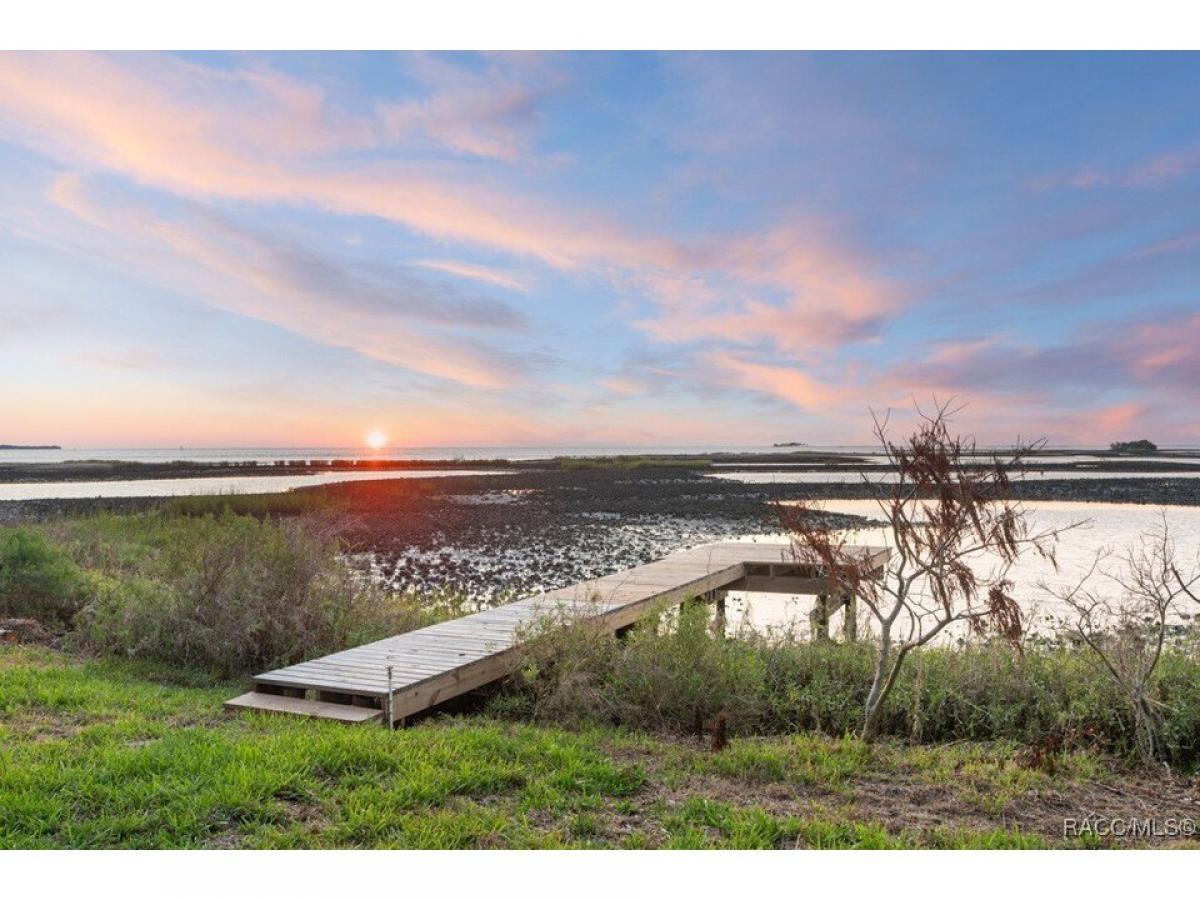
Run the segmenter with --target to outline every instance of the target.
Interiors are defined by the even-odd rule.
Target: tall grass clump
[[[68,624],[91,595],[88,579],[67,553],[38,531],[28,528],[17,528],[0,532],[0,616],[36,618],[48,627],[62,627]]]
[[[226,494],[180,496],[161,501],[160,506],[167,514],[192,516],[219,515],[227,511],[240,515],[262,518],[269,516],[289,516],[323,512],[338,507],[338,501],[335,496],[314,490],[290,490],[292,491],[255,494],[230,493]]]
[[[637,455],[633,456],[565,457],[555,457],[553,461],[563,471],[602,470],[614,469],[619,470],[632,470],[656,468],[696,469],[711,468],[713,464],[711,459],[674,456]]]
[[[721,713],[745,715],[756,709],[765,673],[763,661],[746,643],[715,641],[708,632],[707,611],[698,606],[685,609],[678,617],[663,611],[620,640],[586,619],[566,612],[548,618],[537,626],[524,647],[518,689],[532,716],[548,721],[567,722],[601,721],[669,732],[692,732]]]
[[[356,573],[343,561],[331,521],[321,518],[261,519],[227,510],[215,515],[174,515],[161,510],[134,515],[103,515],[54,523],[40,531],[20,530],[2,536],[4,553],[23,562],[0,570],[3,609],[62,625],[76,645],[101,653],[168,664],[223,678],[272,668],[426,625],[440,617],[445,603],[426,608],[419,598],[390,595]]]

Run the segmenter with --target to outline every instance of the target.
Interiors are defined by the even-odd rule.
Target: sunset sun
[[[384,447],[387,442],[387,436],[378,430],[369,432],[366,438],[366,443],[371,449],[378,450]]]

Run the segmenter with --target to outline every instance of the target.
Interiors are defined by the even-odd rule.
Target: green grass
[[[0,848],[396,847],[419,848],[534,847],[1039,847],[1056,841],[994,823],[916,827],[877,819],[852,807],[858,784],[893,777],[945,792],[978,815],[1029,792],[1067,789],[1074,778],[1105,778],[1098,762],[1081,755],[1063,755],[1053,774],[1014,768],[1011,746],[965,744],[917,749],[808,735],[734,740],[723,753],[713,753],[693,741],[666,740],[641,733],[596,727],[576,731],[485,718],[434,718],[399,732],[280,717],[226,715],[219,703],[242,688],[238,684],[179,685],[180,673],[122,662],[89,660],[39,648],[0,646]]]
[[[345,504],[337,495],[327,492],[308,490],[254,494],[242,494],[236,493],[209,495],[181,496],[162,501],[160,507],[166,514],[192,516],[217,515],[227,511],[240,515],[248,515],[260,518],[271,516],[296,515],[311,513],[336,512]]]

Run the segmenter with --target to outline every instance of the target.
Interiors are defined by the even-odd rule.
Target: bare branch
[[[1054,548],[1062,533],[1079,524],[1035,530],[1029,524],[1024,507],[1013,496],[1011,488],[1024,458],[1045,442],[1018,443],[1008,455],[993,453],[983,462],[973,438],[951,436],[948,422],[966,406],[955,398],[944,401],[935,398],[928,410],[915,403],[917,426],[904,442],[889,439],[890,412],[870,411],[874,433],[895,478],[888,484],[875,484],[880,515],[887,523],[892,554],[882,578],[850,550],[847,535],[830,532],[808,503],[795,506],[782,519],[797,555],[815,561],[838,591],[859,596],[878,626],[880,653],[867,703],[863,734],[872,738],[881,708],[907,655],[957,623],[964,623],[974,634],[995,634],[1018,645],[1026,625],[1008,576],[1013,564],[1025,551],[1041,556],[1057,567]],[[898,626],[904,638],[897,644],[892,633]]]

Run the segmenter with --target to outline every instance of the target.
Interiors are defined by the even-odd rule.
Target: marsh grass
[[[271,516],[287,516],[339,512],[345,502],[335,493],[311,490],[290,490],[292,491],[255,494],[230,493],[226,494],[183,496],[175,497],[162,501],[159,509],[171,516],[219,516],[226,513],[264,518]]]
[[[670,456],[641,455],[637,456],[557,457],[553,460],[561,471],[574,471],[600,469],[635,470],[649,468],[670,468],[699,469],[710,468],[713,464],[711,459]]]
[[[548,618],[529,635],[518,677],[490,704],[494,714],[540,722],[614,725],[681,735],[711,732],[719,715],[732,735],[775,735],[811,732],[840,738],[859,729],[876,653],[871,643],[802,642],[743,631],[735,641],[713,635],[708,610],[696,604],[681,613],[665,607],[621,640],[571,613]],[[920,745],[958,741],[1006,741],[1049,750],[1094,747],[1126,757],[1136,753],[1136,730],[1127,706],[1084,648],[1068,643],[1042,643],[1017,650],[1002,641],[979,641],[958,646],[926,647],[915,653],[880,716],[881,734]],[[1200,766],[1200,663],[1194,643],[1182,642],[1165,653],[1154,689],[1168,711],[1164,731],[1170,764],[1187,772]]]
[[[0,616],[36,618],[48,627],[63,627],[70,623],[80,608],[86,603],[92,588],[88,578],[65,550],[48,539],[44,533],[30,529],[11,529],[0,532]]]
[[[103,514],[0,532],[0,613],[32,616],[59,627],[72,645],[124,658],[168,663],[182,670],[199,669],[219,678],[261,671],[406,631],[462,614],[462,600],[446,594],[432,599],[386,592],[345,565],[331,520],[324,517],[256,518],[226,510],[218,514],[180,515],[160,510],[128,515]]]

